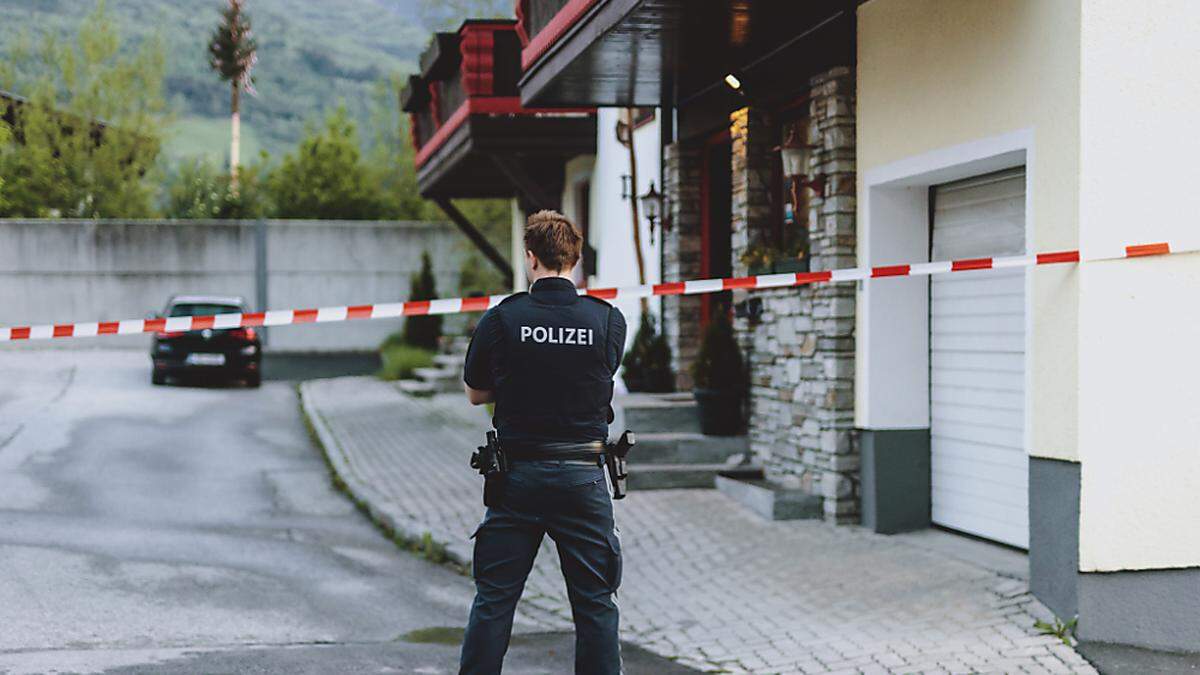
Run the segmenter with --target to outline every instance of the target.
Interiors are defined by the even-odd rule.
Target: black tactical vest
[[[613,376],[619,363],[624,340],[624,319],[618,310],[602,300],[578,295],[573,283],[563,278],[538,279],[529,293],[514,294],[492,310],[497,325],[492,327],[497,343],[492,351],[496,406],[493,421],[502,442],[567,442],[605,440],[612,415]]]

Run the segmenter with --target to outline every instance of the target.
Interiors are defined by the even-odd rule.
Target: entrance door
[[[731,245],[732,187],[730,133],[726,130],[710,138],[705,144],[702,168],[701,221],[701,243],[700,278],[729,277],[732,272]],[[705,326],[713,315],[729,309],[729,293],[703,294],[701,324]]]
[[[1028,548],[1028,459],[1024,446],[1025,366],[1025,267],[936,275],[931,278],[930,312],[932,520],[937,524],[1023,548]],[[938,186],[933,190],[932,261],[1024,254],[1025,247],[1025,171],[1021,168]]]

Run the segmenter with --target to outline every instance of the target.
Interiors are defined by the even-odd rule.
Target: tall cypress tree
[[[442,330],[443,317],[439,315],[417,315],[406,317],[403,334],[404,342],[414,346],[436,351]],[[429,253],[425,251],[422,255],[421,269],[411,277],[410,300],[429,300],[437,298],[436,282]]]

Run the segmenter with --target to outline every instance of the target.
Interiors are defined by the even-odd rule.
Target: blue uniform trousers
[[[477,590],[462,648],[460,674],[498,674],[510,640],[514,611],[544,535],[548,534],[557,546],[576,629],[575,673],[581,674],[618,675],[621,671],[616,594],[621,575],[620,543],[615,531],[612,504],[602,467],[575,462],[541,461],[513,463],[509,471],[501,505],[490,507],[474,536],[473,573]]]

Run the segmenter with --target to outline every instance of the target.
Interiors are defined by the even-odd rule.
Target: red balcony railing
[[[515,8],[517,19],[516,31],[522,42],[522,68],[527,69],[534,63],[572,26],[600,0],[517,0]]]

